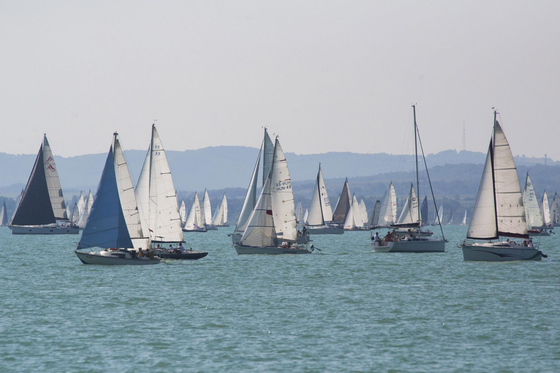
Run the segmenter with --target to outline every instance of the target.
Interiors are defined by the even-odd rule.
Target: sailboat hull
[[[481,243],[463,244],[462,247],[464,259],[466,261],[492,261],[496,262],[513,261],[540,261],[542,257],[542,252],[533,247],[518,246],[503,242],[499,242],[497,243]]]
[[[103,255],[100,253],[92,252],[86,253],[88,252],[74,251],[83,264],[104,265],[146,265],[157,264],[160,262],[160,258],[156,257],[152,259],[145,257],[137,258],[139,257],[133,258],[129,255],[122,253],[123,254],[117,253],[113,255]]]
[[[530,236],[550,236],[550,232],[545,229],[540,230],[536,229],[534,230],[528,230],[529,237]]]
[[[21,235],[28,234],[49,235],[54,234],[79,234],[79,227],[49,226],[9,226],[13,234]]]
[[[186,251],[182,253],[175,253],[165,252],[157,253],[157,255],[163,259],[189,260],[196,260],[204,257],[208,255],[208,252],[200,251]]]
[[[343,234],[345,230],[341,227],[320,226],[318,227],[307,227],[307,231],[311,234]]]
[[[296,254],[309,254],[312,252],[308,250],[300,248],[290,248],[268,247],[259,247],[247,246],[236,244],[234,246],[238,254],[241,255],[261,254],[268,255]]]
[[[382,245],[378,242],[372,241],[372,247],[374,252],[397,252],[418,253],[422,253],[445,252],[445,240],[432,240],[424,238],[415,238],[417,239],[409,240],[393,241],[389,242],[385,245]]]

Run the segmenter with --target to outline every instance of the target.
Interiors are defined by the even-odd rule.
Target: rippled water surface
[[[187,246],[210,252],[206,258],[196,261],[172,261],[152,266],[83,266],[73,252],[79,236],[12,236],[9,229],[0,226],[0,371],[227,371],[462,371],[560,371],[560,234],[540,239],[540,249],[550,257],[540,262],[490,263],[466,263],[457,245],[466,233],[465,227],[444,227],[449,240],[444,254],[372,254],[369,244],[369,232],[348,232],[340,236],[314,236],[314,242],[322,251],[312,255],[256,256],[238,256],[230,244],[227,228],[205,233],[186,233]]]

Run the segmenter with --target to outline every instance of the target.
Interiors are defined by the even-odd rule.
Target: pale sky
[[[119,131],[124,149],[147,149],[152,121],[157,118],[157,127],[167,150],[181,150],[223,145],[260,146],[263,125],[279,135],[285,151],[303,154],[333,151],[409,153],[400,140],[412,127],[411,103],[418,103],[418,120],[427,153],[450,149],[461,150],[463,121],[467,131],[467,150],[486,152],[492,125],[492,106],[500,110],[503,128],[516,155],[560,157],[560,110],[560,2],[556,1],[210,1],[1,1],[0,6],[0,93],[2,130],[0,153],[36,153],[45,131],[56,155],[66,156],[107,152],[113,131]]]

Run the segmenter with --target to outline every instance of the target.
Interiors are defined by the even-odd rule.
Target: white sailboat
[[[141,222],[132,182],[126,161],[118,137],[118,133],[114,133],[112,142],[101,177],[96,196],[87,222],[75,252],[79,259],[85,264],[124,265],[139,265],[156,264],[160,262],[160,257],[143,256],[140,245],[135,247],[135,243],[147,242],[149,245],[149,238],[143,235]],[[99,252],[93,251],[87,252],[81,250],[95,248],[105,249]],[[145,250],[149,246],[143,246]]]
[[[17,207],[10,225],[13,234],[79,234],[79,229],[71,223],[66,212],[66,207],[54,158],[45,134],[27,184]]]
[[[306,209],[304,214],[303,217],[303,223],[306,224],[308,223],[309,209]]]
[[[544,228],[544,221],[542,211],[539,205],[532,181],[531,181],[528,171],[526,177],[526,183],[523,192],[523,202],[527,228],[529,236],[539,236],[543,235],[548,236],[549,234]]]
[[[307,254],[311,252],[304,246],[297,243],[298,235],[296,224],[295,209],[291,181],[286,158],[277,138],[276,140],[273,155],[273,163],[255,207],[251,214],[246,228],[239,242],[233,245],[238,254],[267,254],[271,255],[286,254]]]
[[[362,199],[360,199],[360,203],[359,204],[360,206],[361,216],[364,226],[364,228],[367,228],[368,223],[369,219],[367,212],[367,208],[364,200]]]
[[[296,209],[296,220],[298,224],[303,224],[303,215],[304,213],[303,208],[301,202],[298,202]]]
[[[545,189],[543,196],[541,204],[541,213],[543,217],[543,226],[547,228],[552,228],[552,223],[550,211],[550,207],[547,194]]]
[[[557,193],[555,192],[553,200],[551,204],[550,210],[551,212],[551,221],[553,226],[558,226],[560,222],[559,205],[558,196],[557,198]]]
[[[228,220],[228,209],[227,198],[225,194],[225,192],[219,207],[218,208],[215,212],[212,222],[213,226],[218,227],[229,227]]]
[[[84,229],[92,207],[94,200],[94,199],[92,194],[90,190],[87,199],[83,199],[83,206],[81,210],[81,213],[79,217],[78,222],[77,224],[80,229]]]
[[[181,221],[181,226],[185,226],[184,225],[186,222],[186,206],[184,200],[183,200],[179,209],[179,213]]]
[[[302,217],[306,225],[307,231],[311,234],[343,234],[344,230],[342,226],[330,224],[333,219],[333,215],[320,164],[319,167],[313,192],[311,199],[311,204],[309,210],[307,210],[307,217]]]
[[[524,208],[519,184],[517,171],[510,147],[502,128],[496,118],[498,112],[494,111],[494,122],[493,131],[479,188],[466,239],[462,244],[462,248],[465,261],[503,261],[526,260],[541,260],[543,254],[532,246],[528,234]],[[510,237],[522,239],[524,244],[519,244],[513,241],[487,241],[498,239],[500,237]],[[471,240],[483,240],[489,242],[476,242]]]
[[[379,218],[378,219],[377,225],[371,228],[385,227],[389,227],[397,222],[397,203],[396,192],[393,184],[391,181],[389,188],[384,197],[383,202],[381,205]]]
[[[437,212],[434,218],[434,224],[432,225],[438,225],[442,224],[444,210],[443,207],[443,201],[438,209],[436,210]]]
[[[203,197],[201,210],[202,218],[203,221],[206,228],[206,230],[217,230],[217,229],[212,223],[212,216],[210,199],[207,190],[205,189]]]
[[[440,252],[444,252],[446,240],[443,234],[443,230],[440,226],[442,238],[438,239],[427,237],[433,233],[421,231],[422,222],[416,192],[420,190],[418,163],[418,154],[419,132],[416,120],[416,116],[415,105],[413,105],[414,127],[416,183],[417,187],[415,191],[414,185],[411,185],[409,195],[397,222],[393,227],[404,228],[408,228],[408,234],[405,238],[394,232],[389,232],[384,239],[379,239],[377,235],[371,237],[371,244],[374,252],[413,252],[417,253]],[[434,202],[435,200],[428,170],[426,165],[427,175]],[[425,163],[425,157],[422,150],[422,157]]]
[[[465,208],[464,216],[462,221],[460,225],[462,226],[466,226],[467,220],[467,211]]]
[[[369,219],[369,225],[370,229],[375,229],[373,228],[378,227],[380,214],[381,210],[381,202],[378,200],[376,200],[372,214],[371,219]]]
[[[199,198],[196,192],[195,193],[192,205],[186,220],[186,222],[183,228],[183,232],[207,232],[206,227],[202,218],[201,208]]]
[[[7,226],[9,223],[7,212],[7,210],[5,201],[4,199],[2,208],[0,212],[0,226]]]

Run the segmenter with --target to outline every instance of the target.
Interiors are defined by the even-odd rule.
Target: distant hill
[[[177,189],[188,191],[209,189],[246,188],[258,153],[258,148],[222,146],[184,151],[166,151]],[[335,179],[366,177],[397,172],[412,171],[413,156],[408,155],[372,154],[362,154],[343,152],[330,152],[322,154],[299,155],[292,153],[286,153],[292,178],[294,182],[314,179],[319,162],[321,163],[326,178]],[[55,157],[64,192],[77,193],[81,190],[96,190],[105,159],[107,154],[91,154],[72,157]],[[34,162],[36,155],[16,155],[0,153],[0,166],[3,171],[3,176],[0,180],[0,195],[15,197],[25,185]],[[428,163],[432,168],[447,165],[472,164],[483,164],[486,154],[475,152],[449,150],[427,156]],[[139,175],[146,151],[130,150],[125,152],[134,183]],[[544,158],[534,158],[516,157],[517,166],[532,166],[540,164],[544,165]],[[560,163],[549,160],[548,165],[560,165]]]

